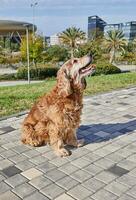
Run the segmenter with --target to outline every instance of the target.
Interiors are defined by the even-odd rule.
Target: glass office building
[[[106,26],[106,22],[96,15],[88,17],[88,39],[92,39],[97,37],[99,34],[104,32],[104,27]]]
[[[124,33],[124,35],[126,39],[131,41],[132,40],[136,38],[136,21],[134,21],[130,22],[122,23],[122,30]]]
[[[109,30],[120,30],[121,27],[119,26],[122,24],[108,24],[104,27],[104,31],[105,35]]]
[[[136,39],[136,21],[132,21],[130,22],[115,24],[107,24],[104,28],[104,32],[106,35],[107,31],[112,30],[118,30],[123,31],[125,39],[129,40],[127,41],[132,41],[135,37]]]

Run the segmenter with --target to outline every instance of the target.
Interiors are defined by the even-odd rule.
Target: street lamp
[[[35,2],[31,4],[31,5],[33,12],[33,35],[32,40],[34,45],[35,33],[35,24],[34,26],[35,22],[35,8],[38,4],[38,2]],[[34,57],[33,59],[33,66],[34,64]],[[33,53],[34,55],[34,50]]]
[[[38,4],[38,2],[34,2],[36,3],[32,3],[31,6],[33,10],[33,42],[34,42],[35,28],[35,24],[34,26],[35,22],[35,8]]]
[[[28,84],[30,84],[30,65],[29,52],[29,24],[25,24],[23,25],[26,29],[26,40],[27,54],[27,60],[28,74],[27,72],[28,78]]]

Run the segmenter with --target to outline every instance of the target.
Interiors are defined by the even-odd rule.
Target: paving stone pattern
[[[71,149],[72,155],[66,158],[60,158],[55,155],[49,146],[37,147],[36,148],[24,145],[20,142],[21,124],[26,114],[19,116],[6,119],[0,121],[0,200],[47,200],[51,199],[60,200],[136,200],[136,87],[132,88],[124,89],[107,93],[94,96],[89,96],[84,98],[84,105],[81,125],[78,130],[78,138],[84,138],[86,142],[85,146],[77,149]]]

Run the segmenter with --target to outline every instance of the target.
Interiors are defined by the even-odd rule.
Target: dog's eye
[[[75,59],[74,60],[73,62],[76,63],[79,61]]]

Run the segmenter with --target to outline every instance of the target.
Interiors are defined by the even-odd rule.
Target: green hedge
[[[114,65],[107,62],[97,62],[96,65],[96,70],[94,74],[94,75],[98,75],[105,74],[105,75],[108,74],[112,74],[121,73],[121,70],[117,67]]]
[[[56,76],[57,72],[60,69],[57,67],[40,67],[38,66],[37,68],[31,67],[30,70],[30,75],[31,79],[36,80],[41,80],[49,77],[53,77]],[[97,62],[96,65],[96,70],[94,74],[92,75],[111,74],[121,73],[121,70],[112,64],[108,63],[109,62],[105,62],[101,61],[103,62]],[[26,79],[27,81],[27,67],[20,67],[17,72],[17,74],[8,74],[0,75],[0,80],[11,80],[22,79]]]
[[[31,67],[30,70],[30,75],[31,79],[35,79],[36,80],[40,79],[41,80],[49,77],[53,77],[57,75],[57,71],[60,69],[56,67],[47,67],[49,68],[45,67],[47,68],[43,67],[39,67],[35,68],[36,67]],[[18,69],[17,74],[17,78],[20,79],[27,79],[27,74],[28,72],[27,67],[22,67]]]
[[[16,80],[17,79],[16,74],[2,74],[4,75],[0,75],[0,81],[11,80]]]

